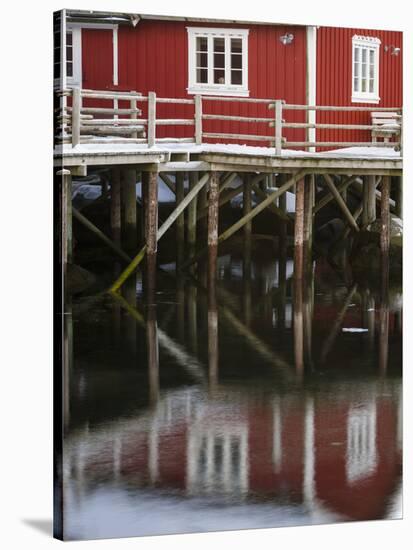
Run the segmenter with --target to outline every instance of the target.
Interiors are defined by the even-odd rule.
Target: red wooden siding
[[[120,26],[118,33],[119,61],[119,90],[136,90],[146,95],[148,91],[155,91],[159,97],[193,98],[187,94],[188,78],[188,26],[203,26],[199,23],[142,20],[136,27]],[[231,25],[231,28],[248,28],[248,65],[250,98],[284,99],[291,103],[304,103],[306,95],[306,27],[264,25]],[[85,87],[98,89],[112,86],[112,77],[109,73],[112,69],[112,61],[99,69],[98,62],[91,60],[97,47],[98,36],[95,31],[83,29],[83,63],[87,66]],[[265,105],[213,101],[204,103],[203,113],[250,116],[271,117],[275,111],[269,111]],[[204,121],[204,132],[247,133],[273,136],[273,130],[265,123],[260,124]],[[171,105],[157,105],[157,116],[164,118],[192,118],[195,109],[191,106]],[[157,137],[193,137],[194,127],[157,127]],[[283,46],[278,38],[287,32],[295,34],[293,44]],[[289,139],[304,139],[303,130],[292,130],[286,133]],[[297,120],[297,112],[287,112],[285,119],[293,121]],[[226,27],[230,26],[207,23],[207,27]],[[250,142],[251,145],[264,145],[264,143]],[[112,52],[107,52],[108,59],[112,59]],[[146,104],[142,115],[146,118]]]
[[[396,56],[384,50],[384,45],[402,48],[402,33],[389,31],[369,30],[354,28],[342,28],[320,27],[317,32],[317,105],[346,106],[358,106],[375,107],[370,103],[352,103],[352,37],[356,35],[377,37],[381,40],[379,58],[379,94],[380,100],[377,107],[402,107],[402,52]],[[370,124],[371,117],[369,113],[359,112],[317,112],[317,123]],[[371,132],[356,130],[328,130],[317,130],[317,141],[371,141]]]
[[[92,89],[103,90],[108,88],[112,88],[113,80],[113,33],[111,29],[82,29],[82,87],[86,89]]]

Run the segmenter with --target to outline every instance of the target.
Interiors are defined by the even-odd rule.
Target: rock
[[[75,264],[68,264],[67,269],[67,289],[70,294],[77,294],[82,292],[89,288],[96,283],[96,278],[94,274],[83,268]]]

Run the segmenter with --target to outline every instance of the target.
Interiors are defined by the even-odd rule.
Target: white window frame
[[[368,36],[353,35],[352,40],[352,79],[351,83],[352,97],[352,103],[372,103],[376,104],[380,102],[379,91],[379,74],[380,52],[380,46],[381,42],[379,38]],[[370,64],[369,66],[370,51],[374,51],[374,87],[373,92],[364,92],[359,90],[355,90],[354,86],[355,76],[355,51],[358,47],[360,51],[360,60],[362,48],[367,50],[367,78],[369,79],[369,74]],[[359,61],[360,65],[359,76],[359,81],[361,86],[361,61]]]
[[[249,97],[248,80],[248,29],[192,27],[187,27],[188,37],[188,84],[187,93],[192,94],[223,95]],[[223,37],[225,40],[225,81],[230,82],[231,67],[230,64],[230,38],[241,38],[242,42],[242,85],[222,84],[213,84],[213,50],[212,46],[214,37]],[[208,83],[196,83],[196,37],[206,37],[208,41]]]

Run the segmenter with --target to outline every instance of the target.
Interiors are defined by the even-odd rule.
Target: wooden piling
[[[362,225],[364,229],[376,220],[376,179],[374,175],[369,175],[365,177],[363,184],[363,198]]]
[[[158,197],[157,172],[149,172],[148,177],[147,201],[146,208],[146,279],[146,285],[147,299],[149,303],[153,303],[155,298],[156,272],[156,266],[158,231]]]
[[[129,252],[135,252],[138,244],[137,235],[137,216],[136,193],[136,171],[134,168],[126,167],[122,170],[123,179],[122,184],[122,196],[124,204],[123,206],[124,210],[124,241],[125,239],[124,248]]]
[[[300,178],[296,184],[296,196],[294,238],[294,278],[303,280],[303,266],[304,230],[304,214],[305,192],[305,178]]]
[[[252,247],[252,221],[250,221],[244,225],[244,244],[243,273],[244,277],[250,278],[251,265]],[[243,216],[247,215],[252,209],[252,194],[251,177],[249,173],[244,176],[243,189]]]
[[[176,266],[178,271],[180,270],[183,262],[184,257],[185,243],[185,230],[184,211],[178,217],[176,221],[176,231],[177,253],[177,259]],[[185,195],[184,190],[184,172],[176,172],[176,182],[175,186],[176,190],[176,207],[178,207],[184,199]]]
[[[197,205],[198,197],[196,195],[188,206],[187,225],[188,254],[192,260],[195,256],[196,245]],[[189,172],[189,190],[191,191],[195,186],[198,181],[198,172]]]
[[[67,264],[72,262],[72,178],[69,170],[63,169],[56,173],[57,177],[61,178],[60,183],[61,194],[60,198],[61,202],[61,206],[60,210],[61,214],[61,258],[64,274],[66,274]]]
[[[121,193],[120,172],[119,167],[113,167],[111,171],[111,188],[110,195],[111,193],[110,206],[110,213],[111,233],[113,242],[120,248],[121,244]]]
[[[403,176],[399,176],[398,178],[397,176],[397,182],[395,188],[395,213],[399,218],[403,219]]]
[[[304,241],[303,258],[304,268],[306,272],[310,269],[312,261],[312,246],[313,224],[313,204],[314,196],[315,178],[314,174],[310,174],[305,177],[304,202],[304,218],[303,237]]]
[[[219,205],[219,177],[217,171],[212,171],[209,182],[208,209],[208,240],[207,238],[208,246],[208,284],[209,288],[213,287],[215,284],[217,268],[218,242],[218,227]]]
[[[382,180],[381,189],[381,231],[380,242],[382,255],[384,260],[388,259],[390,239],[390,206],[389,202],[390,198],[390,187],[391,183],[390,176],[383,176]]]

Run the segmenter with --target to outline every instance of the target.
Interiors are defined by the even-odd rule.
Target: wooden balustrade
[[[243,142],[259,142],[274,146],[276,155],[281,155],[283,149],[300,147],[308,150],[313,147],[322,148],[364,147],[368,146],[401,148],[402,134],[402,109],[391,107],[325,106],[288,104],[283,100],[195,95],[193,99],[175,98],[158,98],[154,91],[145,96],[137,92],[102,91],[74,88],[70,90],[62,90],[59,94],[70,98],[70,105],[65,107],[57,116],[62,131],[56,138],[62,143],[71,143],[73,147],[82,143],[128,143],[145,144],[149,147],[153,147],[158,143],[193,143],[200,145],[211,139]],[[374,125],[370,123],[359,124],[291,122],[284,120],[284,113],[290,111],[302,111],[305,116],[308,111],[325,112],[363,112],[367,114],[374,112],[392,113],[400,121],[400,130],[397,142],[349,141],[288,141],[283,134],[285,129],[347,130],[364,132],[374,130]],[[205,104],[212,101],[253,104],[266,106],[270,110],[274,110],[274,116],[242,116],[208,113]],[[247,132],[241,133],[218,132],[204,129],[202,121],[210,121],[259,124],[271,131],[257,134]],[[162,105],[184,105],[193,106],[193,116],[179,118],[157,117],[157,104]],[[157,127],[194,126],[194,131],[192,137],[157,137]],[[109,107],[83,105],[83,99],[113,102]],[[129,106],[119,107],[119,101],[129,102]],[[146,106],[147,118],[141,118],[144,106]]]

